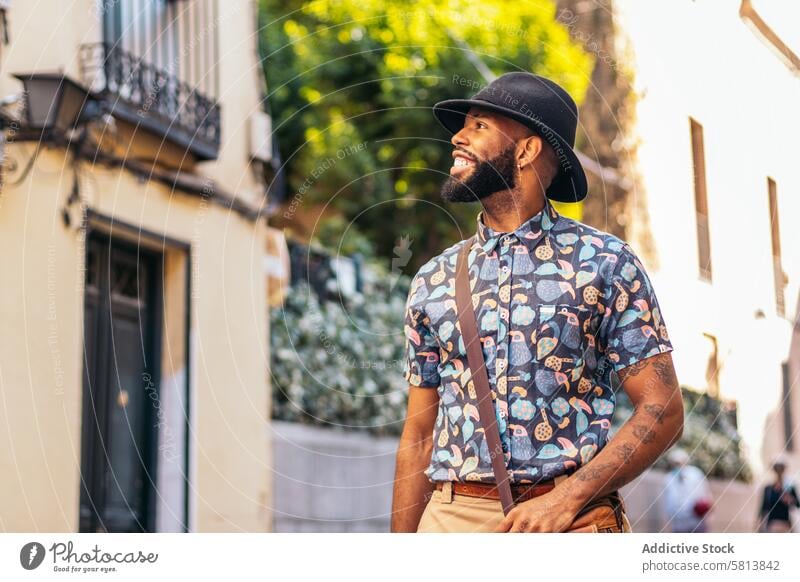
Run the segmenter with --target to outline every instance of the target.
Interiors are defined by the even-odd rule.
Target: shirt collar
[[[541,211],[521,224],[513,233],[497,232],[483,222],[483,210],[480,211],[477,217],[477,241],[486,253],[491,253],[503,237],[507,236],[514,242],[521,241],[533,252],[535,248],[545,233],[550,231],[556,223],[560,216],[555,209],[549,199],[545,198],[545,205]]]

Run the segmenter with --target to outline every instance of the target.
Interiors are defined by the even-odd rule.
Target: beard
[[[472,202],[480,200],[500,191],[513,190],[516,185],[515,145],[511,145],[505,150],[493,158],[476,164],[469,176],[463,181],[453,176],[449,177],[443,185],[441,191],[441,195],[444,200],[450,202]]]

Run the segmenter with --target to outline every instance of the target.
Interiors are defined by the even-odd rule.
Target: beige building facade
[[[262,139],[264,86],[257,53],[256,1],[189,0],[173,2],[142,0],[47,2],[11,2],[5,10],[10,41],[0,48],[0,97],[3,101],[4,133],[0,222],[0,531],[76,532],[81,531],[270,531],[271,521],[267,308],[263,266],[266,247],[264,153],[254,146]],[[48,92],[47,74],[72,80],[83,90],[81,116],[51,130],[34,127],[29,114]],[[67,114],[68,95],[63,81],[59,86]]]

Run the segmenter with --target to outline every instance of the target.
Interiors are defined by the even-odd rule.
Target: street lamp
[[[14,76],[23,83],[25,99],[25,111],[28,128],[48,133],[55,132],[62,134],[73,128],[78,124],[85,106],[91,102],[88,91],[78,84],[64,75],[56,73],[15,74]]]

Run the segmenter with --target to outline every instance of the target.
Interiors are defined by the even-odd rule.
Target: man
[[[757,528],[758,531],[773,533],[788,533],[792,531],[792,525],[790,511],[792,507],[800,507],[800,500],[794,487],[785,477],[786,463],[780,455],[773,463],[773,470],[775,474],[775,480],[764,487],[762,494],[762,502],[759,514],[760,522]]]
[[[663,495],[663,500],[667,523],[670,530],[675,533],[704,533],[708,532],[707,517],[713,503],[710,488],[704,472],[699,468],[690,464],[690,456],[682,449],[675,449],[667,456],[672,469],[668,473]]]
[[[441,195],[448,202],[481,201],[476,237],[459,242],[425,264],[416,274],[408,297],[405,328],[408,354],[405,376],[410,385],[407,416],[397,455],[391,529],[396,532],[437,531],[559,532],[569,530],[581,512],[635,478],[682,435],[683,407],[670,353],[672,349],[654,293],[644,269],[630,247],[618,238],[557,214],[549,200],[578,201],[586,195],[586,178],[573,148],[577,121],[577,106],[564,89],[548,79],[526,73],[506,73],[470,99],[440,102],[434,108],[435,117],[452,133],[454,163]],[[455,307],[454,277],[457,254],[463,244],[471,245],[468,263],[472,297],[508,473],[517,505],[504,517]],[[606,444],[614,403],[611,374],[615,372],[636,410],[610,443]],[[631,531],[626,518],[617,514],[616,525],[592,524],[590,531]]]

